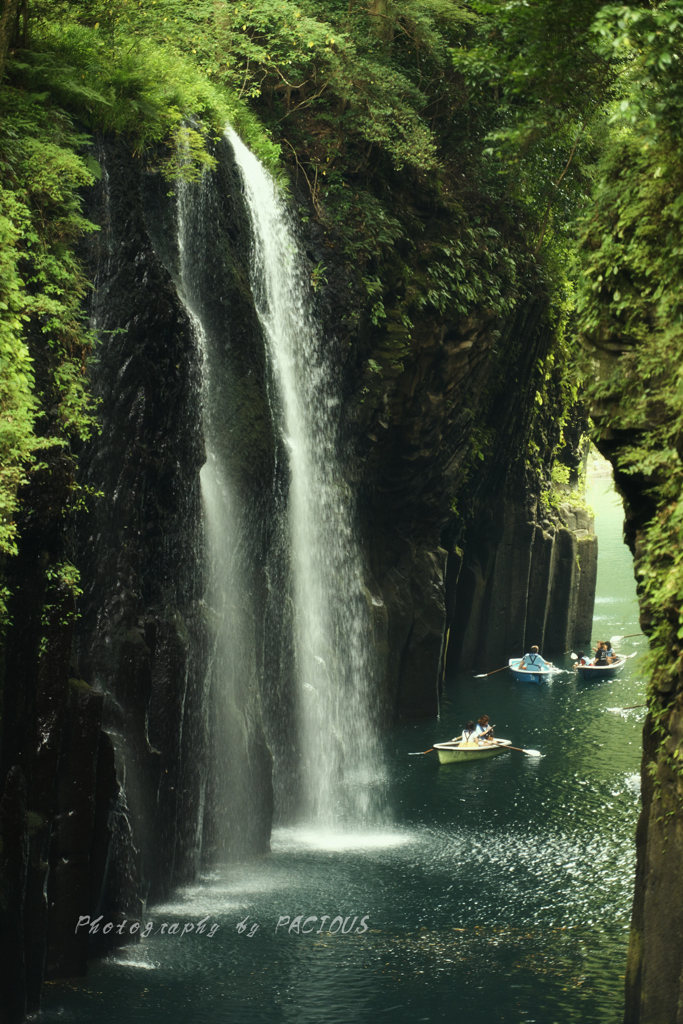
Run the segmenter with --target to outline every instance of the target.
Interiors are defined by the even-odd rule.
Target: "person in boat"
[[[464,729],[460,738],[462,743],[470,743],[475,741],[477,737],[474,721],[468,721]]]
[[[489,715],[482,715],[478,720],[475,732],[477,740],[489,739],[488,740],[493,739],[493,728],[489,723]]]
[[[609,663],[613,663],[617,661],[618,657],[615,653],[613,649],[610,641],[603,641],[603,645],[606,650],[607,654],[607,658]]]
[[[589,663],[583,651],[578,652],[577,660],[576,664],[579,666],[587,666]]]
[[[522,670],[526,669],[532,671],[535,669],[541,669],[552,666],[552,662],[546,662],[540,655],[538,645],[533,645],[529,653],[525,654],[518,667]]]
[[[608,658],[607,647],[604,642],[599,642],[596,651],[596,656],[592,664],[595,666],[599,666],[604,667],[611,663]]]

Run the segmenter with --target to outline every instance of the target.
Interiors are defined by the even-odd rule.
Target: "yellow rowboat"
[[[508,740],[498,739],[493,741],[470,742],[464,743],[459,741],[434,744],[434,748],[437,752],[441,764],[478,760],[491,757],[503,752],[512,742]]]

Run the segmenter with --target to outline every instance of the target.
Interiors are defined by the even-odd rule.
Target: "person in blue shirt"
[[[552,662],[546,662],[540,655],[538,645],[533,645],[530,650],[530,653],[525,654],[519,666],[519,669],[525,669],[533,671],[535,669],[540,669],[552,666]]]
[[[493,739],[493,728],[489,723],[489,715],[482,715],[478,720],[475,732],[477,740],[484,739]]]

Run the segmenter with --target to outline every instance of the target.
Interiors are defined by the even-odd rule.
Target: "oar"
[[[514,750],[519,751],[531,756],[535,757],[539,757],[543,756],[541,752],[537,750],[533,749],[529,749],[513,747],[506,744],[501,744],[494,740],[493,743],[503,749],[508,750]]]
[[[479,674],[475,675],[474,678],[483,678],[496,673],[505,669],[509,668],[509,665],[506,665],[501,668],[492,671],[487,673]]]
[[[408,756],[414,756],[418,755],[427,754],[431,752],[433,752],[434,748],[431,748],[423,752],[408,752]]]
[[[610,638],[612,643],[617,642],[626,638],[630,638],[635,636],[646,635],[642,631],[641,632],[622,636],[617,635]]]

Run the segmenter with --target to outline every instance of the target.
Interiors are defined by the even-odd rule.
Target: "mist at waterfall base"
[[[92,966],[84,983],[56,983],[45,987],[43,1024],[62,1022],[220,1024],[363,1024],[389,1017],[399,1023],[460,1021],[618,1024],[622,1014],[624,970],[634,871],[634,829],[638,811],[641,710],[621,710],[643,701],[644,678],[634,657],[616,679],[590,683],[574,679],[568,656],[560,662],[568,669],[543,686],[516,683],[504,672],[479,681],[466,674],[449,679],[441,721],[397,727],[386,740],[389,783],[387,802],[393,825],[355,834],[313,828],[275,830],[271,855],[251,863],[225,866],[145,914],[155,927],[149,937]],[[621,540],[622,509],[607,480],[593,486],[600,548],[594,640],[638,631],[631,557]],[[407,757],[459,732],[465,719],[489,712],[500,736],[543,751],[541,760],[510,752],[486,762],[438,766],[433,756]],[[213,935],[158,934],[162,922],[195,923],[206,917],[221,926]],[[318,917],[309,935],[277,925],[281,918]],[[359,918],[350,934],[327,932],[336,916]],[[645,637],[621,642],[623,653],[645,650]],[[367,932],[359,926],[367,914]]]

